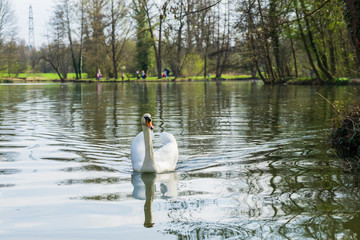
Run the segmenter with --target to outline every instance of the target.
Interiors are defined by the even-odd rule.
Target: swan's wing
[[[160,142],[161,140],[163,146],[154,152],[156,163],[161,173],[162,172],[169,171],[173,171],[175,170],[178,159],[178,146],[175,138],[172,134],[165,132],[164,132],[160,134]]]
[[[145,146],[143,132],[140,132],[134,139],[131,146],[131,154],[132,166],[134,171],[140,172],[141,167],[142,167],[145,156]]]

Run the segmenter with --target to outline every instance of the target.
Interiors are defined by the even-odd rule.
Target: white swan
[[[151,115],[147,113],[142,116],[141,121],[142,131],[134,139],[131,146],[131,157],[133,170],[137,172],[153,172],[158,173],[174,171],[178,160],[178,146],[175,138],[172,134],[164,132],[160,134],[160,140],[163,146],[155,151],[153,149],[151,131],[153,128]]]

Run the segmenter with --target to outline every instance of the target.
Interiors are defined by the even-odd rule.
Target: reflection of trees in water
[[[252,150],[247,153],[240,148],[233,152],[245,155],[221,159],[199,156],[196,163],[185,169],[190,179],[183,179],[179,184],[198,179],[211,185],[214,179],[223,183],[220,190],[213,190],[217,193],[209,197],[197,187],[190,189],[180,189],[179,198],[167,201],[159,206],[169,213],[170,224],[165,226],[165,233],[178,235],[180,239],[203,239],[217,236],[225,238],[295,238],[330,239],[359,237],[360,205],[359,176],[342,172],[318,145],[320,140],[318,129],[324,128],[331,117],[330,106],[320,100],[317,104],[315,89],[308,87],[275,87],[244,84],[234,84],[206,82],[200,83],[102,84],[99,93],[95,84],[40,87],[32,86],[0,86],[0,121],[13,124],[2,137],[6,140],[12,134],[24,128],[20,123],[7,120],[8,115],[29,118],[34,122],[38,114],[48,110],[41,121],[48,130],[53,125],[63,126],[60,138],[62,144],[72,146],[67,150],[81,156],[75,161],[96,160],[93,164],[85,164],[80,168],[68,168],[63,171],[84,172],[105,172],[115,170],[108,160],[116,157],[116,170],[123,171],[128,160],[128,150],[132,137],[140,131],[139,118],[145,110],[153,113],[159,129],[178,131],[184,153],[190,155],[197,148],[201,148],[200,152],[223,151],[217,147],[227,147],[218,143],[222,139],[232,137],[236,140],[247,140]],[[59,184],[117,184],[130,182],[129,178],[112,177],[77,178],[66,180]],[[129,192],[112,192],[82,198],[92,200],[119,201],[130,198]],[[331,101],[344,98],[338,88],[327,93],[324,89],[318,90]],[[220,217],[216,220],[205,218],[208,211],[218,211]],[[98,147],[99,140],[105,139],[111,143],[104,142]],[[104,155],[93,155],[105,149]],[[224,199],[213,197],[228,194]],[[119,156],[108,156],[113,153],[120,152]],[[77,142],[69,141],[68,134]],[[53,137],[46,134],[46,139]],[[7,154],[0,157],[7,159]],[[225,200],[232,200],[228,205]]]
[[[298,136],[299,128],[306,128],[301,133],[307,132],[311,135],[313,130],[325,129],[333,116],[331,106],[320,98],[316,93],[317,89],[315,87],[293,86],[266,86],[253,85],[250,90],[250,94],[246,100],[246,104],[249,126],[247,133],[250,141],[256,140],[260,137],[265,141],[280,139],[284,139],[282,135],[286,134],[289,139],[297,137],[303,137],[303,135]],[[342,94],[337,93],[336,96],[332,96],[331,99],[342,98]],[[328,91],[333,94],[337,91]],[[255,140],[251,136],[256,136]]]
[[[343,172],[332,165],[323,165],[322,161],[313,159],[313,165],[321,164],[321,168],[315,168],[309,163],[302,166],[300,157],[296,160],[279,160],[270,167],[248,169],[248,172],[234,172],[229,170],[229,175],[224,172],[218,173],[189,173],[184,181],[201,178],[210,185],[216,186],[213,182],[223,178],[223,188],[217,190],[213,195],[220,196],[219,192],[231,197],[211,199],[192,199],[192,195],[197,196],[205,194],[194,193],[188,189],[179,192],[181,198],[169,202],[167,207],[171,225],[164,230],[165,233],[176,235],[181,239],[207,239],[215,237],[248,239],[253,238],[274,238],[297,239],[301,238],[322,239],[355,238],[358,233],[359,220],[358,205],[360,201],[359,186],[357,186],[360,178],[352,179],[346,179],[355,177],[350,175],[344,178]],[[208,218],[209,212],[216,211],[219,218]],[[267,161],[266,157],[257,161],[262,162]],[[225,176],[232,176],[228,180]],[[345,184],[351,182],[350,187]],[[234,169],[239,169],[235,164]],[[231,204],[227,203],[231,199]]]
[[[252,236],[253,230],[251,229],[246,229],[246,227],[241,226],[237,223],[230,224],[212,223],[195,222],[191,224],[181,224],[175,228],[171,229],[167,229],[163,232],[167,234],[176,235],[180,239],[211,239],[215,237],[217,239],[232,239],[234,236],[237,239],[247,239]]]

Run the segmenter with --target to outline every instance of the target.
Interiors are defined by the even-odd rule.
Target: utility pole
[[[34,31],[34,27],[33,14],[32,7],[30,4],[29,9],[29,34],[28,45],[29,49],[35,48],[35,42]]]

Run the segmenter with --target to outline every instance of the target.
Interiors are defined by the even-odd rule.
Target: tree
[[[10,0],[0,0],[0,44],[3,44],[6,38],[9,34],[14,29],[15,17],[14,11],[9,1]]]
[[[11,16],[11,6],[8,0],[0,0],[0,49],[4,57],[1,62],[2,69],[12,73],[23,69],[24,64],[30,64],[33,70],[38,66],[36,57],[41,54],[41,69],[49,72],[49,65],[64,79],[68,71],[74,71],[77,78],[81,78],[83,70],[93,77],[99,67],[105,76],[118,78],[119,66],[125,66],[132,71],[143,70],[150,74],[155,71],[160,79],[164,67],[170,69],[176,78],[191,74],[204,74],[205,79],[209,73],[215,74],[218,79],[227,71],[246,71],[258,76],[266,83],[273,84],[285,81],[290,77],[316,75],[316,79],[321,82],[331,81],[335,77],[350,76],[354,77],[360,75],[360,23],[359,12],[360,6],[356,1],[350,0],[341,1],[331,0],[310,1],[306,0],[270,0],[266,1],[254,0],[184,0],[174,1],[166,0],[158,1],[132,0],[132,10],[129,15],[124,0],[60,0],[54,10],[54,16],[50,21],[49,41],[39,52],[33,51],[29,54],[29,62],[24,61],[20,64],[18,56],[15,52],[19,49],[19,40],[8,38],[12,19],[6,16]],[[134,21],[134,30],[130,29]],[[5,44],[8,49],[1,49]]]
[[[42,48],[40,49],[41,53],[41,58],[50,64],[57,74],[62,82],[67,78],[68,68],[68,57],[67,50],[64,45],[58,43],[58,42],[54,41],[53,43],[48,44],[47,48]]]
[[[86,22],[86,7],[89,1],[90,0],[81,0],[76,4],[77,10],[79,13],[80,11],[78,22],[79,22],[78,29],[79,47],[78,62],[77,60],[78,65],[77,68],[79,72],[79,78],[82,78],[83,64],[83,47],[85,30]]]
[[[109,10],[110,14],[108,21],[109,29],[106,37],[107,41],[108,50],[108,54],[112,62],[113,70],[113,76],[118,80],[118,67],[120,59],[121,54],[125,45],[125,40],[126,42],[128,32],[131,28],[126,26],[126,9],[123,1],[110,0],[109,6]]]
[[[151,54],[152,40],[149,31],[147,31],[148,28],[147,23],[146,12],[142,4],[135,0],[133,0],[134,18],[136,22],[136,60],[137,58],[138,67],[146,72],[148,72],[149,69],[152,65],[152,52]]]
[[[148,29],[150,33],[151,41],[154,50],[157,68],[158,79],[162,77],[162,31],[163,21],[165,20],[166,16],[166,11],[169,0],[167,0],[163,3],[161,8],[159,8],[159,14],[158,12],[159,18],[158,23],[154,23],[159,25],[158,34],[158,38],[157,42],[156,39],[154,31],[154,27],[152,21],[152,16],[150,16],[150,8],[148,4],[148,1],[144,0],[139,0],[139,4],[141,8],[143,8],[144,13],[145,13],[148,25]]]
[[[95,76],[97,69],[101,68],[103,75],[109,75],[111,70],[109,66],[111,65],[107,59],[107,51],[105,41],[105,34],[104,34],[106,26],[106,6],[109,0],[90,0],[86,7],[86,11],[88,19],[88,22],[85,26],[84,35],[85,33],[84,44],[84,56],[85,60],[84,63],[84,67],[89,76]]]
[[[6,60],[6,64],[5,66],[7,70],[8,75],[10,78],[12,73],[16,75],[18,75],[20,69],[19,66],[18,62],[19,58],[17,57],[18,53],[18,51],[16,43],[14,38],[11,38],[5,45],[2,56],[4,56]]]
[[[169,2],[168,8],[167,21],[165,35],[165,48],[167,53],[165,57],[173,72],[176,77],[182,77],[184,66],[194,61],[190,60],[192,56],[198,55],[203,56],[205,76],[207,71],[210,48],[211,42],[213,42],[214,17],[210,13],[211,8],[220,2],[219,1],[203,0],[198,1],[192,0],[183,0],[175,2]]]
[[[169,27],[169,29],[173,31],[166,32],[168,45],[167,50],[168,55],[171,59],[169,60],[169,64],[173,72],[174,72],[175,78],[182,76],[182,69],[184,61],[186,58],[187,51],[184,51],[183,42],[183,33],[185,25],[184,17],[186,16],[186,3],[182,0],[175,6],[170,6],[170,12],[173,16],[173,20]]]
[[[76,78],[77,79],[81,78],[80,77],[80,72],[79,65],[80,65],[77,61],[75,50],[74,42],[73,37],[73,30],[71,22],[73,21],[72,13],[72,9],[74,9],[74,4],[69,0],[63,0],[58,3],[58,4],[55,11],[56,11],[60,12],[56,15],[61,18],[59,21],[63,26],[66,35],[68,40],[70,52],[71,54],[72,65],[75,72]]]
[[[322,79],[316,67],[310,51],[305,34],[303,28],[302,24],[300,20],[300,15],[298,7],[296,2],[295,1],[295,6],[297,21],[300,33],[304,46],[309,62],[319,82],[320,81],[321,83]]]
[[[12,58],[14,53],[13,53],[9,50],[12,49],[15,51],[16,44],[15,41],[15,34],[14,27],[15,21],[14,12],[10,3],[8,0],[0,0],[0,52],[7,55],[8,57],[4,59],[4,58],[0,59],[0,70],[6,70],[11,64],[11,68],[13,65],[14,59],[10,59],[8,58]],[[6,43],[7,39],[10,42]],[[9,68],[8,71],[12,71]]]
[[[360,2],[355,0],[345,0],[345,17],[347,21],[348,25],[348,27],[351,37],[353,43],[355,47],[356,55],[358,62],[358,71],[360,71],[360,19]]]
[[[306,29],[307,29],[307,33],[309,40],[310,45],[313,52],[316,57],[317,62],[318,66],[328,80],[331,80],[333,78],[325,66],[319,55],[319,53],[315,43],[314,40],[309,21],[307,17],[304,18]],[[307,15],[307,11],[304,2],[304,0],[300,0],[301,8],[303,12],[304,15]],[[322,80],[318,75],[318,79],[321,81]]]
[[[217,26],[217,35],[215,38],[217,52],[216,55],[217,55],[216,60],[216,74],[215,78],[220,79],[224,69],[228,56],[230,49],[230,11],[229,2],[227,2],[225,6],[224,13],[220,13],[220,5],[218,5]],[[220,33],[221,29],[220,30],[221,15],[224,16],[223,22],[222,25],[223,25],[222,34]]]
[[[67,35],[66,34],[66,28],[63,23],[64,15],[64,11],[62,11],[58,5],[55,9],[54,15],[51,20],[50,25],[51,32],[50,30],[48,37],[48,45],[41,48],[40,50],[41,54],[40,58],[44,60],[49,63],[54,70],[58,75],[61,81],[63,81],[67,78],[67,74],[69,70],[69,64],[68,60],[69,56],[69,53],[66,42]]]

